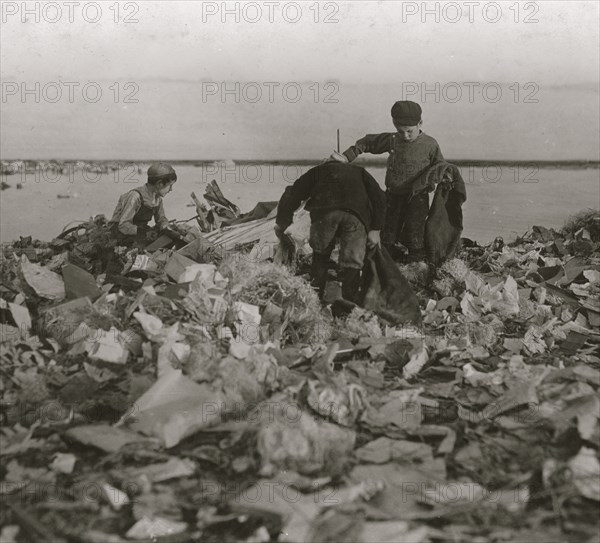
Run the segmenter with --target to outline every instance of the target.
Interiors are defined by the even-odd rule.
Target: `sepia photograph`
[[[0,1],[0,543],[600,543],[600,3],[596,0],[297,0]]]

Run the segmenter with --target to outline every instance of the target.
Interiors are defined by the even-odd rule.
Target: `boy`
[[[143,244],[148,243],[156,238],[156,231],[169,233],[168,220],[165,216],[162,199],[170,193],[177,178],[176,172],[171,165],[164,163],[157,163],[150,166],[147,172],[148,180],[143,187],[134,189],[120,196],[112,217],[109,223],[113,236],[120,242],[135,242]],[[153,218],[155,222],[155,229],[151,229],[148,224]]]
[[[351,162],[364,152],[375,154],[389,153],[385,182],[386,188],[386,220],[383,231],[383,243],[390,253],[394,255],[393,248],[398,240],[408,249],[408,261],[419,261],[425,258],[424,243],[425,225],[429,209],[429,198],[427,190],[412,196],[412,185],[429,167],[436,163],[444,161],[440,148],[436,140],[422,132],[421,108],[417,103],[409,101],[397,101],[391,109],[392,120],[396,129],[395,133],[370,134],[359,140],[341,155],[337,153],[331,157],[343,162]]]
[[[293,215],[303,201],[308,199],[306,206],[311,215],[310,245],[313,250],[311,273],[311,281],[322,299],[327,279],[329,258],[335,246],[336,240],[340,240],[339,269],[342,285],[342,297],[354,303],[360,283],[360,273],[363,268],[367,245],[372,246],[379,245],[385,210],[385,195],[373,177],[363,168],[330,160],[311,169],[295,181],[293,185],[287,187],[278,204],[275,231],[279,238],[293,221]]]

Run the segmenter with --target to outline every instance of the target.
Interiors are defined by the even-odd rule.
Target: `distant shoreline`
[[[106,159],[98,160],[76,159],[1,159],[0,164],[0,173],[7,176],[23,169],[28,170],[35,169],[39,166],[48,167],[56,166],[57,168],[74,165],[76,167],[97,168],[101,170],[109,169],[113,170],[133,164],[140,165],[163,161],[176,165],[198,167],[222,163],[232,163],[238,165],[296,165],[307,166],[319,164],[323,159],[238,159],[212,159],[208,160],[182,159],[132,159],[122,160]],[[461,167],[485,167],[504,166],[535,167],[543,169],[600,169],[600,160],[500,160],[478,159],[451,159],[447,161]],[[355,163],[369,166],[380,167],[385,167],[386,159],[359,158]]]

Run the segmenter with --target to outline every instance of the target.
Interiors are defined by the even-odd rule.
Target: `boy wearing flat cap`
[[[412,196],[412,184],[434,163],[445,161],[436,139],[422,132],[421,106],[413,101],[397,101],[391,109],[392,120],[396,129],[394,133],[369,134],[359,140],[342,154],[335,154],[335,159],[342,162],[351,162],[363,153],[381,154],[389,152],[385,182],[386,188],[386,219],[382,234],[383,245],[393,254],[393,248],[398,240],[408,249],[409,261],[424,260],[424,239],[425,225],[429,209],[429,197],[426,191]]]
[[[149,242],[156,238],[156,232],[169,232],[169,222],[165,215],[162,199],[170,193],[177,178],[176,173],[172,166],[166,163],[157,163],[150,166],[147,173],[147,183],[143,186],[129,191],[121,195],[109,224],[112,233],[119,241],[144,242]],[[149,224],[153,218],[155,223],[155,229],[150,229]]]

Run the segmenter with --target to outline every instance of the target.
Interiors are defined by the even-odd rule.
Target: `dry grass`
[[[263,309],[270,301],[284,310],[282,335],[284,344],[295,344],[299,343],[318,344],[328,340],[332,331],[331,319],[322,312],[321,304],[315,291],[303,278],[294,275],[287,267],[267,262],[253,262],[241,255],[233,254],[225,257],[219,269],[222,275],[229,278],[233,289],[232,296],[236,300],[255,305]]]
[[[591,209],[583,210],[569,217],[561,231],[565,235],[574,234],[584,227],[589,233],[593,242],[600,241],[600,211],[589,208]]]

